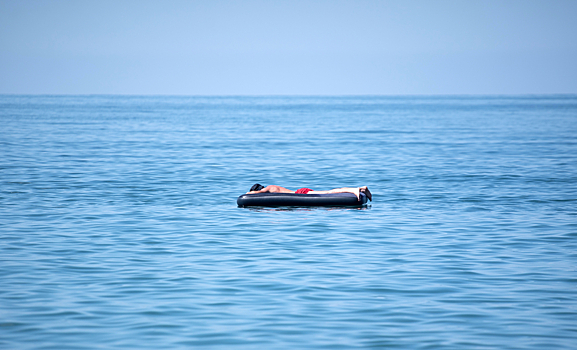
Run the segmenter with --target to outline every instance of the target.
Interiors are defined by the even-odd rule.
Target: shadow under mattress
[[[277,207],[294,206],[299,207],[322,206],[364,206],[367,202],[367,198],[365,194],[361,193],[359,201],[354,193],[313,194],[279,193],[260,193],[256,194],[244,194],[238,197],[237,204],[240,207]]]

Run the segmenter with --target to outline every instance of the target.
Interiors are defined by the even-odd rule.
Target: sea
[[[577,95],[461,96],[224,96],[0,95],[0,349],[555,349],[577,349]],[[235,200],[256,184],[320,190],[368,185],[374,200],[363,208],[240,208]]]

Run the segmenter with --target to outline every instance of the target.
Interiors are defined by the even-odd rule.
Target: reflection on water
[[[287,212],[312,211],[336,211],[359,210],[366,210],[370,209],[372,205],[368,204],[361,207],[344,207],[340,206],[336,207],[329,207],[325,206],[319,207],[248,207],[244,208],[242,207],[238,207],[241,208],[246,209],[251,211],[264,212],[287,211]]]

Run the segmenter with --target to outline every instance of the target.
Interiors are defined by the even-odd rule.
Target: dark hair
[[[265,188],[265,187],[257,183],[258,184],[254,184],[251,188],[250,191],[258,191],[264,188]]]

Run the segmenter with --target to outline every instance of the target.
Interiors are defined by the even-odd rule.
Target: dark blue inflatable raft
[[[237,201],[238,207],[312,207],[316,206],[333,207],[340,207],[344,206],[359,207],[367,204],[367,196],[363,193],[360,194],[360,200],[352,193],[315,194],[278,193],[258,193],[256,194],[244,194],[238,197]]]

